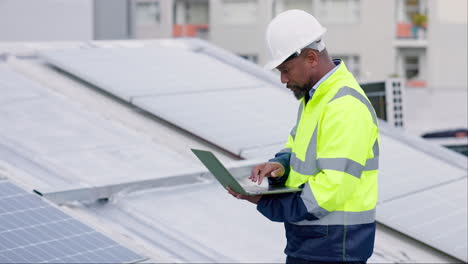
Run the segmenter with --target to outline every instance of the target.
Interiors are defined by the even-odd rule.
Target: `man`
[[[365,263],[372,254],[375,234],[375,210],[377,199],[377,185],[379,142],[379,134],[376,115],[364,92],[341,60],[331,61],[321,37],[326,31],[313,16],[301,10],[289,10],[280,14],[271,21],[266,32],[266,40],[273,58],[266,68],[277,68],[281,74],[281,79],[300,101],[297,123],[290,134],[285,148],[275,155],[269,162],[256,166],[252,171],[251,180],[260,184],[264,177],[268,177],[269,185],[283,185],[303,188],[302,192],[277,195],[253,196],[240,195],[228,188],[229,193],[238,198],[247,200],[256,204],[258,211],[271,220],[284,223],[286,231],[287,243],[285,250],[287,256],[286,263]]]

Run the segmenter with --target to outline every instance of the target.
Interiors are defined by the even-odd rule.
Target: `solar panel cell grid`
[[[40,262],[51,263],[126,263],[139,261],[144,258],[124,247],[52,206],[35,195],[27,192],[5,180],[0,180],[0,263],[36,263]]]

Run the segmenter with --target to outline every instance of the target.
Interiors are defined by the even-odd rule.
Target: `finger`
[[[257,180],[259,171],[264,167],[264,164],[259,164],[261,165],[258,165],[252,170],[250,179],[254,182],[258,181]]]
[[[229,187],[227,187],[228,192],[234,197],[238,199],[245,199],[244,196],[244,195],[237,193],[234,191]]]
[[[258,184],[260,185],[262,183],[263,179],[265,176],[265,175],[269,174],[272,170],[273,169],[270,164],[267,164],[260,173],[259,176]]]
[[[251,173],[249,177],[250,180],[253,181],[255,180],[255,175],[259,174],[258,173],[258,167],[254,167],[251,171]]]
[[[256,182],[258,179],[258,175],[263,168],[264,168],[265,164],[261,164],[257,166],[256,166],[253,171],[252,173],[253,179],[252,177],[252,181]]]

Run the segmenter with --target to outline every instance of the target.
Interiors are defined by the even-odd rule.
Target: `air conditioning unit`
[[[378,117],[379,118],[396,127],[403,128],[404,126],[404,83],[403,79],[389,79],[385,81],[364,83],[360,84],[374,108]]]

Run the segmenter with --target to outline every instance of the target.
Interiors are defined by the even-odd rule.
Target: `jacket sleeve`
[[[285,143],[285,148],[280,151],[281,152],[276,153],[274,158],[269,160],[271,162],[278,162],[282,164],[285,170],[285,171],[284,175],[280,177],[274,178],[269,177],[268,180],[270,186],[284,186],[285,183],[288,177],[290,170],[290,163],[291,151],[293,144],[293,135],[292,137],[293,132],[293,130],[295,134],[296,127],[297,126],[295,126],[288,137],[288,140],[286,144]]]
[[[300,196],[300,192],[294,192],[296,193],[291,193],[272,195],[264,195],[259,201],[257,205],[257,210],[261,213],[266,217],[272,221],[279,222],[295,222],[300,221],[305,219],[310,220],[314,220],[318,219],[313,215],[308,212],[306,207]]]
[[[288,177],[290,169],[290,162],[291,152],[278,152],[275,156],[275,158],[268,160],[271,162],[278,162],[282,164],[285,170],[285,172],[283,176],[274,178],[270,177],[268,177],[268,181],[270,186],[284,186],[285,183]]]

